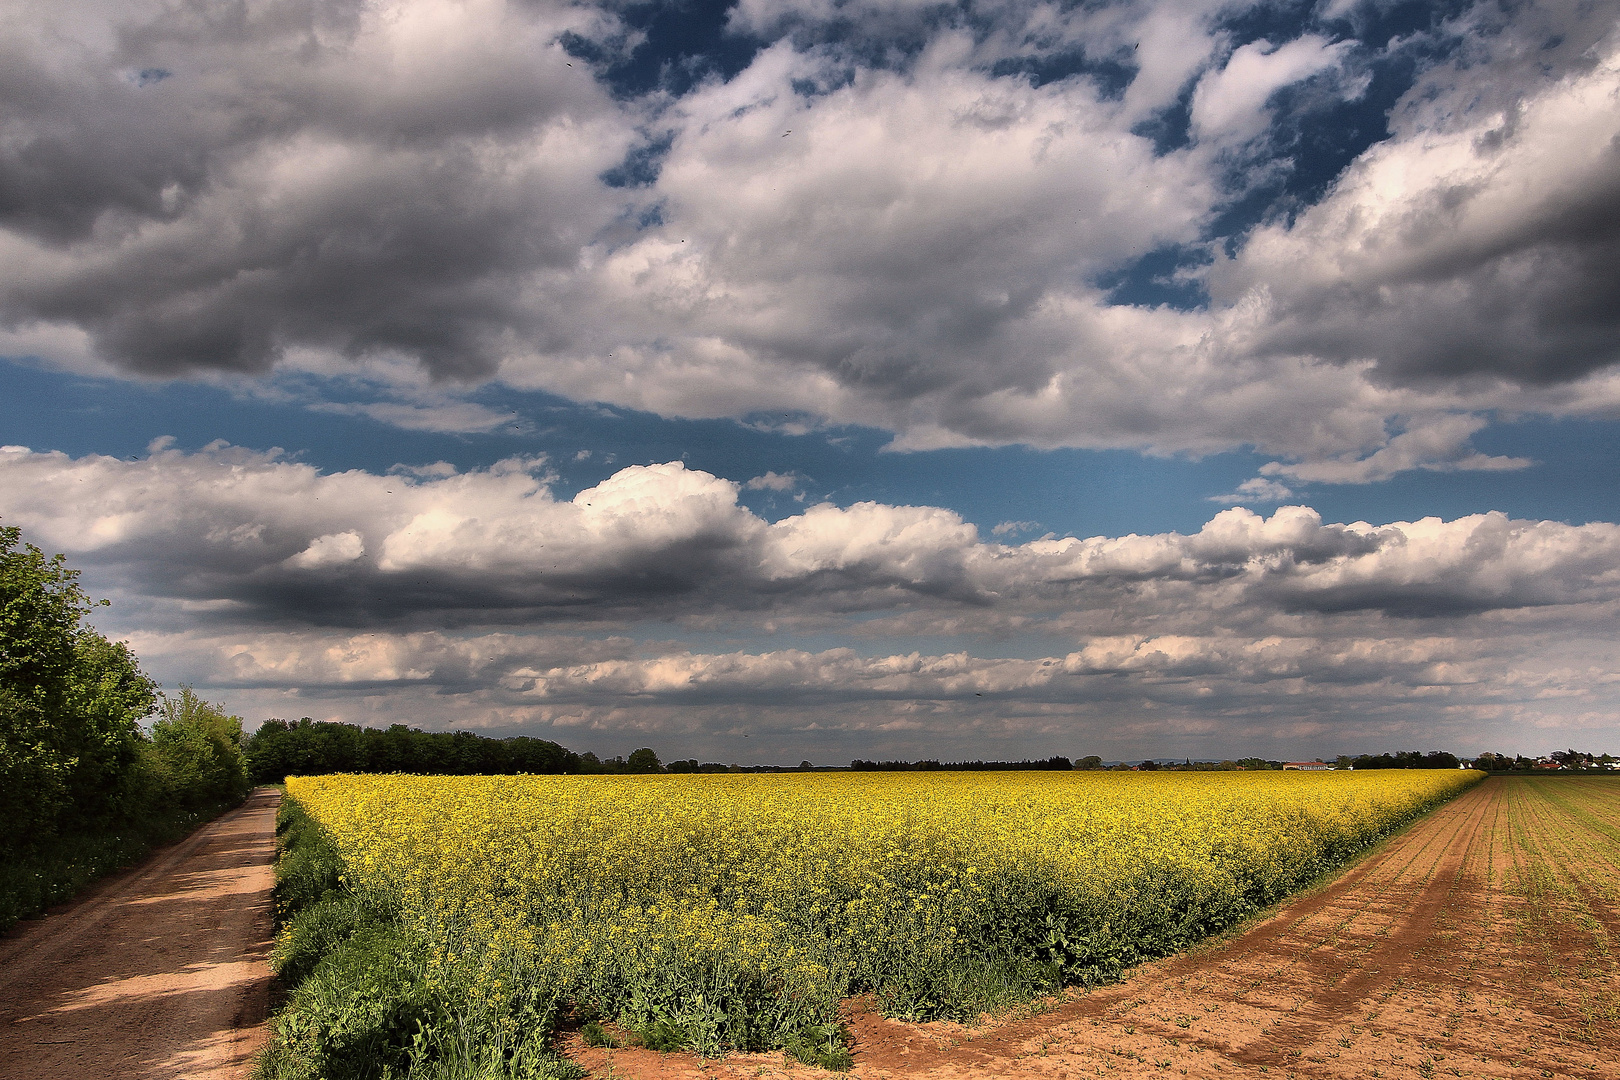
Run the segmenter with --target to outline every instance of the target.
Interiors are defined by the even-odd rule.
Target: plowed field
[[[1326,887],[1294,901],[1229,941],[1138,969],[1122,984],[1045,1003],[1027,1015],[971,1028],[947,1024],[910,1025],[887,1021],[856,1001],[849,1006],[857,1077],[1081,1076],[1298,1077],[1620,1077],[1620,777],[1493,778],[1420,820]],[[734,1055],[720,1062],[635,1049],[589,1049],[573,1035],[566,1051],[601,1077],[747,1077],[814,1073],[777,1055]]]

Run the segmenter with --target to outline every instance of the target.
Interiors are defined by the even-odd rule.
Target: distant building
[[[1314,771],[1335,771],[1334,765],[1318,761],[1310,761],[1306,762],[1288,762],[1283,765],[1283,770]]]

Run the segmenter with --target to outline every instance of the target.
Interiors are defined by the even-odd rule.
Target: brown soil
[[[1554,804],[1576,790],[1556,782],[1496,778],[1423,818],[1321,890],[1297,899],[1230,940],[1138,968],[1120,985],[1054,999],[974,1028],[951,1024],[904,1024],[882,1018],[865,1001],[850,1002],[847,1019],[854,1038],[855,1078],[948,1078],[993,1075],[1075,1080],[1090,1076],[1329,1078],[1349,1077],[1620,1078],[1620,946],[1613,860],[1620,849],[1620,783],[1584,790],[1580,810]],[[638,1049],[588,1049],[576,1033],[562,1047],[596,1076],[625,1079],[828,1075],[778,1055],[732,1055],[718,1062]]]
[[[271,975],[266,959],[271,940],[270,894],[277,792],[261,788],[246,803],[135,868],[103,880],[75,901],[0,936],[0,1073],[6,1080],[164,1078],[221,1078],[245,1076],[265,1033]]]

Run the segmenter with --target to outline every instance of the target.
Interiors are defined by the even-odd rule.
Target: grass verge
[[[139,862],[156,848],[178,841],[240,803],[239,799],[200,809],[177,810],[96,830],[71,832],[53,836],[45,846],[0,857],[0,932],[70,899],[101,878]]]

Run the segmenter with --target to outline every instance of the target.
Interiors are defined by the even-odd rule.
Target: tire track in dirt
[[[1360,1005],[1386,987],[1430,963],[1423,947],[1430,944],[1443,911],[1452,900],[1467,873],[1467,860],[1495,808],[1492,793],[1476,790],[1451,803],[1456,819],[1422,885],[1411,895],[1393,897],[1392,932],[1379,935],[1375,944],[1341,978],[1320,980],[1309,995],[1308,1004],[1292,1019],[1274,1026],[1262,1043],[1253,1043],[1228,1056],[1243,1064],[1272,1066],[1291,1063]],[[1355,886],[1333,886],[1328,903],[1353,893]],[[1464,896],[1480,891],[1464,889]],[[1423,850],[1437,846],[1431,841]]]
[[[277,792],[261,788],[244,804],[132,869],[104,879],[79,898],[41,918],[22,923],[0,939],[0,1070],[8,1080],[51,1080],[86,1077],[219,1079],[244,1077],[262,1040],[270,1002],[271,886]]]

